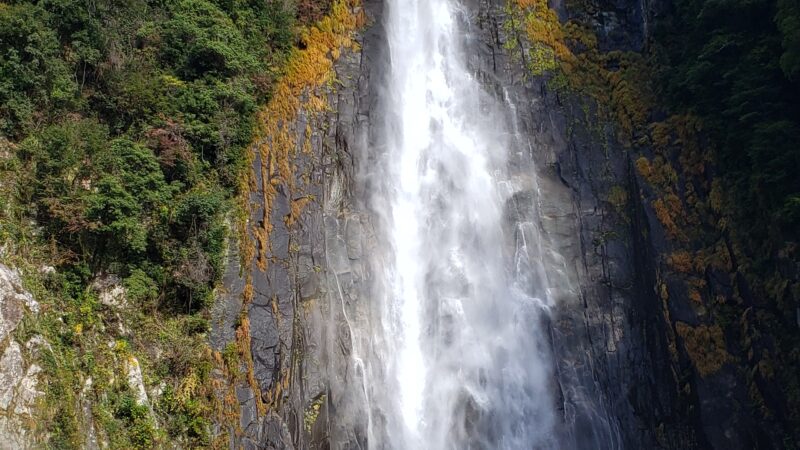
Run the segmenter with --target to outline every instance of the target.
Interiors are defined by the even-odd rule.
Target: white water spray
[[[487,94],[468,69],[461,45],[466,33],[461,24],[467,21],[456,0],[388,0],[386,25],[391,66],[387,82],[385,149],[378,172],[371,208],[382,218],[380,241],[388,247],[378,269],[379,298],[373,299],[378,323],[373,324],[371,345],[360,353],[367,354],[365,376],[369,398],[369,448],[426,449],[529,449],[555,446],[552,376],[541,315],[550,306],[541,266],[537,261],[535,242],[516,247],[514,233],[537,234],[505,220],[509,193],[505,157],[518,145],[513,125],[513,109],[503,100]]]

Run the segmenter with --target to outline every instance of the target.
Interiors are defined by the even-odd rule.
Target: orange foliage
[[[354,32],[365,23],[364,12],[354,13],[360,5],[360,0],[337,0],[332,4],[330,13],[315,25],[305,30],[301,38],[304,48],[294,50],[289,59],[284,74],[275,87],[272,100],[258,115],[258,127],[254,146],[260,155],[261,187],[264,213],[259,226],[252,232],[259,244],[258,267],[266,271],[272,228],[270,216],[274,199],[277,194],[277,186],[283,185],[289,196],[294,196],[295,178],[293,159],[297,153],[297,138],[296,121],[301,112],[310,120],[327,111],[328,88],[334,81],[334,63],[344,49],[356,50],[358,46],[353,37]],[[311,134],[305,130],[304,150],[310,149]],[[254,184],[257,177],[251,176],[248,184]]]
[[[255,378],[254,369],[254,363],[251,350],[251,339],[249,318],[246,314],[242,314],[240,326],[236,329],[236,347],[240,357],[245,363],[247,374],[247,380],[248,384],[254,393],[259,394],[260,388]],[[255,395],[257,409],[260,415],[266,414],[266,406],[262,400],[261,395]]]
[[[689,357],[699,374],[703,377],[714,374],[726,363],[731,361],[731,357],[727,351],[722,329],[717,325],[699,325],[695,327],[682,322],[677,322],[676,327],[677,332],[681,337]]]
[[[672,269],[678,272],[683,273],[690,273],[693,269],[693,259],[691,255],[686,250],[680,250],[675,252],[668,257],[668,263]]]

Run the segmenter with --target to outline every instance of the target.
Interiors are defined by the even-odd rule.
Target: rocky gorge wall
[[[553,76],[550,59],[536,60],[542,48],[565,58],[573,54],[550,20],[565,24],[576,18],[588,24],[597,54],[645,51],[651,23],[667,5],[657,2],[551,3],[544,13],[541,1],[465,0],[462,20],[470,31],[465,47],[470,65],[487,90],[507,102],[515,113],[515,126],[527,149],[508,156],[514,194],[506,206],[510,249],[521,252],[525,223],[542,230],[548,281],[559,301],[549,324],[563,434],[577,448],[782,448],[788,433],[780,419],[768,420],[769,394],[743,360],[747,353],[704,304],[729,301],[741,291],[735,267],[718,262],[717,252],[700,261],[681,230],[702,225],[692,222],[693,200],[711,198],[711,183],[704,173],[694,173],[690,126],[652,126],[639,133],[636,122],[658,118],[657,107],[642,115],[632,106],[604,113],[596,95],[575,88]],[[364,170],[375,155],[381,123],[375,115],[382,109],[381,81],[387,68],[381,0],[336,1],[328,17],[306,35],[285,79],[262,116],[262,133],[254,148],[247,211],[238,246],[230,255],[225,292],[216,306],[212,345],[224,361],[215,376],[225,413],[218,421],[219,433],[227,432],[231,448],[364,448],[366,439],[358,360],[352,358],[353,339],[367,339],[353,331],[369,314],[371,256],[377,251],[372,214],[367,201],[371,186]],[[612,84],[612,95],[627,96],[624,78]],[[604,69],[609,79],[629,73],[621,69]]]

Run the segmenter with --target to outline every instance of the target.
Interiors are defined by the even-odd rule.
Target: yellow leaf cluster
[[[303,31],[301,39],[303,45],[290,54],[284,74],[275,87],[272,99],[258,115],[258,125],[254,147],[258,153],[260,163],[260,176],[251,175],[244,193],[256,188],[262,192],[263,217],[253,233],[258,243],[258,265],[261,270],[266,270],[272,229],[270,214],[278,186],[282,185],[289,196],[293,196],[296,175],[294,161],[298,148],[298,134],[303,135],[302,150],[309,152],[311,133],[296,130],[298,116],[302,113],[309,121],[328,111],[327,97],[330,85],[335,81],[334,64],[344,49],[358,50],[358,45],[354,38],[354,32],[364,24],[365,17],[360,8],[360,0],[338,0],[333,3],[330,13],[319,22]],[[259,178],[262,186],[254,186]]]
[[[715,373],[726,363],[732,359],[727,351],[722,329],[717,325],[704,325],[692,326],[682,322],[677,322],[676,327],[677,334],[682,338],[687,353],[695,368],[702,377],[706,377]]]

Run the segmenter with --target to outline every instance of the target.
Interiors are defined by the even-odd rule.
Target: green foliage
[[[224,235],[222,220],[244,167],[244,151],[252,138],[253,116],[268,87],[263,78],[291,46],[293,17],[279,2],[256,3],[191,0],[159,2],[133,1],[118,5],[107,1],[48,0],[37,3],[21,2],[0,8],[0,131],[19,139],[20,172],[31,176],[19,183],[21,204],[28,203],[45,232],[45,238],[57,242],[58,257],[69,265],[86,264],[93,273],[106,269],[124,276],[141,269],[166,288],[165,305],[203,304],[220,275]]]
[[[792,0],[778,0],[775,21],[778,28],[781,33],[783,50],[780,60],[781,67],[787,78],[793,81],[800,81],[800,4]]]
[[[236,345],[236,342],[229,342],[225,347],[222,352],[222,356],[226,367],[236,375],[240,374],[240,366],[241,364],[239,356],[239,351]]]
[[[46,24],[51,17],[49,12],[30,4],[4,5],[0,8],[0,132],[12,137],[22,137],[34,127],[36,122],[46,117],[52,117],[72,103],[77,93],[77,86],[70,75],[68,62],[60,58],[61,50],[56,32]]]
[[[172,388],[168,388],[164,393],[158,405],[158,409],[165,414],[174,418],[167,432],[173,435],[185,435],[189,437],[195,445],[205,447],[209,445],[210,441],[209,431],[211,424],[209,417],[209,412],[203,403],[194,398],[184,398]]]
[[[0,157],[0,245],[10,242],[18,249],[37,249],[36,264],[57,265],[57,273],[43,277],[37,297],[43,304],[43,314],[26,332],[44,335],[53,348],[43,354],[47,385],[47,418],[40,425],[51,437],[51,448],[81,448],[85,424],[78,397],[90,376],[95,382],[90,392],[81,393],[92,401],[94,420],[114,448],[153,448],[165,443],[164,430],[178,446],[201,447],[210,444],[209,354],[203,344],[210,325],[205,310],[223,273],[226,218],[239,188],[259,104],[263,104],[295,40],[295,11],[282,0],[133,0],[122,2],[103,0],[13,0],[0,4]],[[120,385],[119,374],[131,353],[139,357],[145,376],[165,382],[164,399],[153,404],[154,416],[146,406],[137,405],[129,388]],[[101,273],[117,274],[123,281],[130,309],[112,312],[99,301],[90,283]],[[111,333],[117,345],[107,346]]]
[[[156,300],[159,294],[158,284],[141,269],[134,269],[129,276],[125,279],[124,283],[127,299],[137,305],[144,306]]]
[[[672,102],[671,109],[701,117],[709,148],[714,148],[714,169],[720,180],[712,189],[712,208],[726,218],[722,221],[726,244],[731,247],[737,292],[725,302],[713,305],[714,316],[727,335],[740,336],[741,353],[746,355],[752,373],[769,380],[754,390],[768,426],[791,433],[796,442],[800,421],[800,390],[797,318],[798,294],[787,287],[797,281],[797,270],[792,270],[798,259],[797,244],[800,237],[800,176],[800,79],[800,7],[795,0],[677,0],[673,14],[662,21],[656,34],[664,64],[661,76],[663,83],[662,97]],[[782,386],[778,391],[763,388],[768,385]]]
[[[113,257],[129,258],[144,253],[148,246],[149,224],[158,220],[157,212],[171,200],[173,189],[167,186],[157,161],[151,150],[125,139],[118,139],[110,142],[109,151],[100,155],[95,173],[98,179],[92,186],[86,197],[86,222],[92,225],[89,233],[97,247],[101,248],[103,254]]]
[[[246,72],[253,69],[259,65],[254,55],[247,51],[247,43],[239,29],[235,26],[231,17],[211,2],[200,0],[184,0],[178,2],[172,10],[171,18],[158,24],[151,23],[145,26],[141,33],[147,40],[168,43],[159,47],[159,56],[164,65],[173,67],[180,78],[194,80],[207,74],[230,76]]]
[[[664,50],[668,64],[663,72],[666,88],[664,94],[680,108],[686,109],[702,117],[716,147],[724,181],[731,195],[730,203],[739,220],[739,227],[755,241],[782,243],[781,235],[796,240],[800,229],[800,213],[794,200],[800,193],[800,149],[796,144],[800,139],[800,90],[797,77],[800,66],[800,11],[796,2],[783,0],[723,1],[680,0],[676,3],[677,11],[672,19],[663,22],[657,34],[660,42],[666,43]]]
[[[149,449],[153,448],[156,441],[156,434],[155,425],[150,415],[149,408],[145,405],[138,404],[135,399],[129,392],[116,398],[113,404],[115,418],[123,422],[127,428],[126,433],[113,436],[111,440],[117,440],[116,445],[120,448]]]

